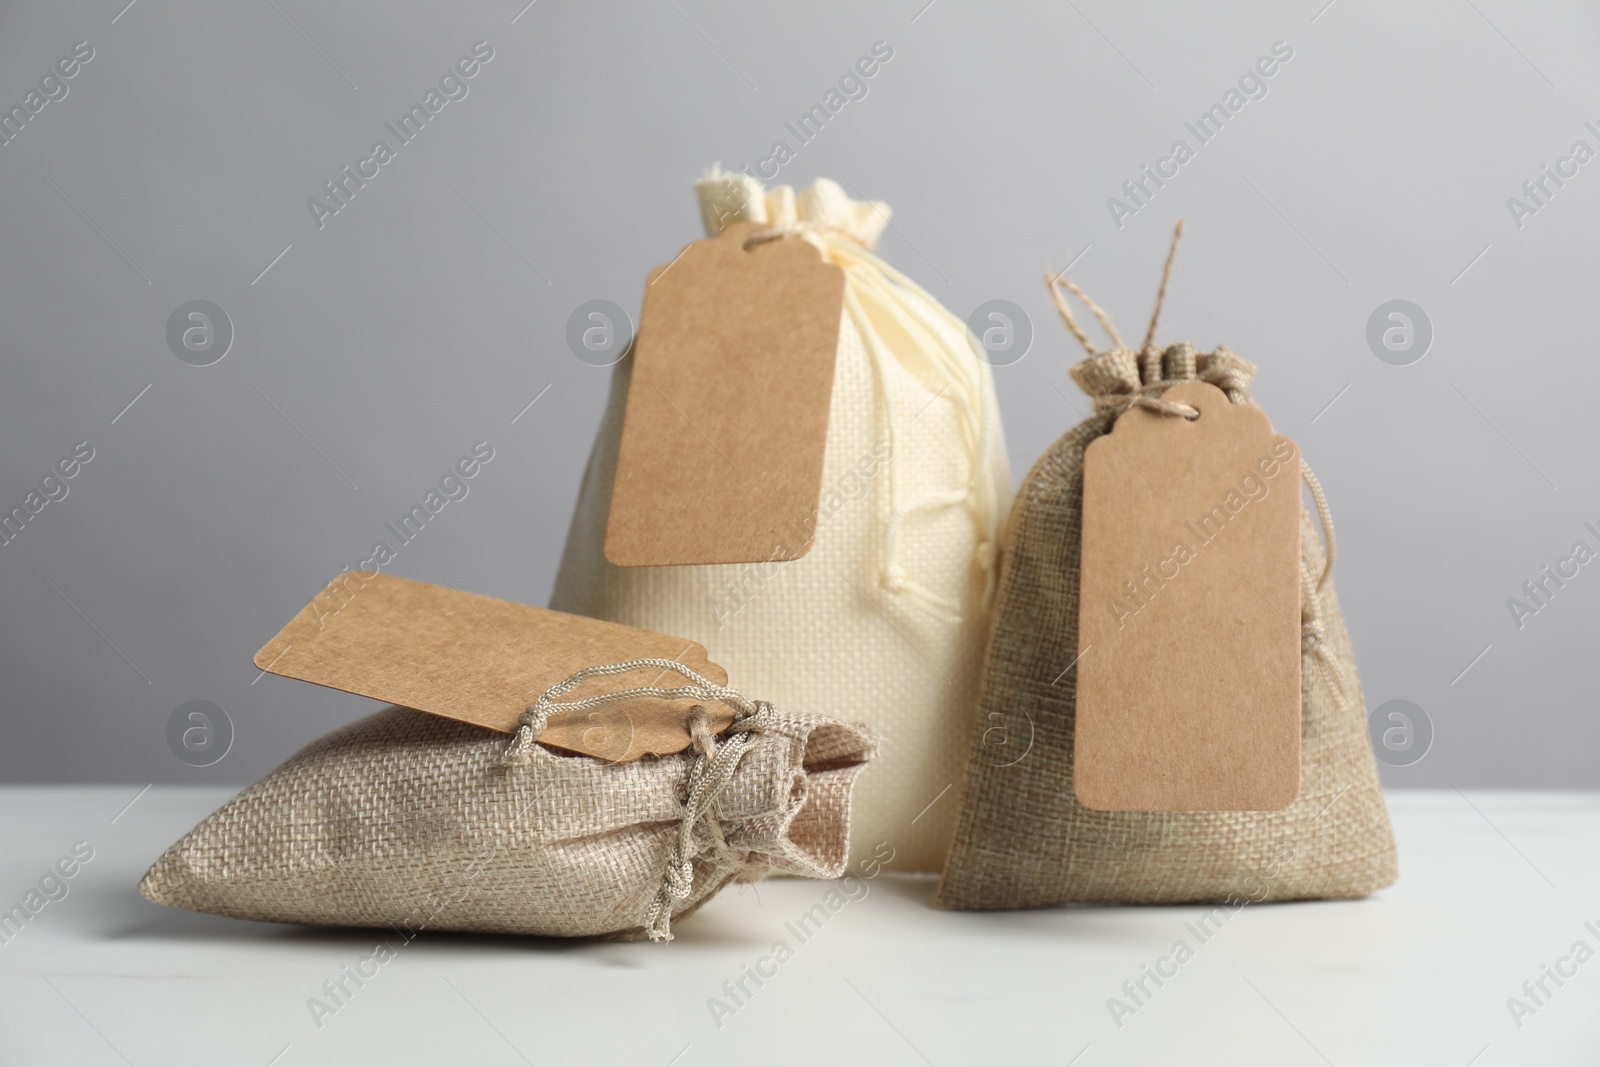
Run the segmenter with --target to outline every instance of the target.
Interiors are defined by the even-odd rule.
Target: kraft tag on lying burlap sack
[[[843,874],[848,858],[850,798],[855,778],[876,752],[876,740],[863,727],[775,709],[674,660],[648,656],[583,666],[529,700],[524,689],[506,686],[525,707],[508,723],[500,712],[490,728],[459,704],[434,714],[392,706],[315,742],[212,814],[155,862],[139,887],[155,903],[260,921],[446,930],[669,940],[672,920],[689,915],[731,880],[753,881],[773,872],[828,879]],[[461,668],[435,656],[483,657],[484,634],[439,646],[458,618],[439,615],[445,590],[392,580],[367,587],[314,633],[304,612],[284,631],[314,648],[330,627],[344,629],[332,646],[352,660],[375,657],[359,690],[383,685],[382,675],[405,678],[436,672],[446,685],[463,680]],[[616,706],[642,725],[682,727],[685,743],[623,762],[563,753],[578,746],[550,743],[545,730],[559,719]],[[523,608],[522,631],[549,638],[554,671],[567,670],[573,642],[620,640],[622,648],[648,652],[661,635],[629,636],[621,626],[601,635],[589,622]],[[484,615],[518,632],[518,606],[497,602]],[[530,677],[553,677],[535,645],[524,649]],[[312,653],[300,665],[331,678],[340,664]],[[347,661],[340,688],[360,673]],[[378,618],[388,618],[384,637],[370,632]],[[617,689],[617,680],[644,678],[648,683]],[[668,673],[683,681],[668,687],[655,684]],[[564,619],[578,637],[559,633]]]
[[[1092,810],[1076,794],[1080,667],[1100,649],[1086,649],[1078,631],[1085,611],[1080,563],[1085,527],[1085,451],[1108,434],[1119,416],[1137,406],[1162,419],[1181,419],[1197,409],[1182,383],[1206,382],[1234,405],[1246,404],[1255,367],[1223,346],[1202,353],[1186,342],[1161,348],[1154,343],[1161,299],[1142,347],[1126,348],[1106,315],[1064,277],[1047,276],[1065,323],[1091,355],[1071,369],[1074,380],[1094,400],[1094,412],[1046,451],[1023,482],[1007,528],[996,610],[973,727],[967,788],[936,902],[956,909],[1005,909],[1075,903],[1167,903],[1361,896],[1395,881],[1395,848],[1368,737],[1354,658],[1331,581],[1334,543],[1327,499],[1303,462],[1273,477],[1304,477],[1314,500],[1323,540],[1305,508],[1299,508],[1298,597],[1277,605],[1295,624],[1298,679],[1299,791],[1293,802],[1278,810]],[[1078,296],[1108,330],[1113,347],[1098,351],[1074,319],[1061,288]],[[1122,712],[1172,723],[1175,711],[1146,704]],[[1159,589],[1127,625],[1157,608],[1172,585]],[[1222,744],[1255,745],[1255,736],[1222,737]],[[1236,570],[1240,582],[1258,577],[1247,561]],[[1208,634],[1194,633],[1195,648],[1204,649]],[[1251,708],[1248,714],[1267,716],[1272,708]],[[1285,484],[1270,491],[1294,498]]]
[[[536,696],[591,665],[641,659],[674,660],[721,685],[728,677],[698,643],[617,624],[543,609],[378,573],[346,572],[337,576],[254,656],[261,670],[509,733],[518,731]],[[538,737],[546,745],[617,762],[682,751],[691,744],[687,724],[692,701],[655,698],[566,709],[548,717]],[[612,686],[659,682],[664,670],[646,666],[627,676],[609,676]],[[733,721],[732,711],[720,705],[703,709],[714,732],[724,731]]]

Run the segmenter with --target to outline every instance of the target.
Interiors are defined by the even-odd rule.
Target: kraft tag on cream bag
[[[619,566],[768,562],[797,558],[811,548],[812,537],[786,537],[787,529],[804,529],[818,509],[844,289],[844,273],[808,241],[756,223],[735,223],[715,237],[695,242],[650,275],[633,352],[633,379],[624,419],[606,539],[606,559]]]
[[[755,265],[779,255],[837,271],[843,279],[819,486],[776,524],[756,523],[757,537],[723,527],[750,523],[752,510],[730,515],[689,496],[651,497],[652,508],[677,507],[710,540],[747,538],[746,551],[691,565],[620,567],[606,557],[611,511],[628,498],[626,451],[635,393],[670,367],[645,372],[656,315],[654,290],[672,281],[683,261],[641,282],[645,303],[636,351],[614,367],[610,399],[590,457],[550,603],[551,608],[695,640],[741,684],[775,702],[864,723],[882,738],[883,750],[855,793],[851,847],[859,857],[888,840],[904,869],[930,871],[942,864],[959,798],[965,733],[989,621],[1000,529],[1011,487],[990,366],[976,355],[966,324],[910,278],[871,251],[888,224],[889,206],[857,199],[824,178],[803,190],[764,187],[749,175],[713,172],[695,186],[708,243],[761,240],[735,250]],[[709,428],[731,419],[727,404],[764,406],[771,398],[745,397],[730,383],[701,402],[693,392],[662,387],[682,414],[656,401],[727,486],[750,490],[704,439],[732,455],[727,440]],[[697,316],[752,316],[749,304],[764,305],[776,321],[803,318],[788,304],[800,295],[779,285],[741,294],[742,307],[708,292]],[[691,357],[697,373],[738,362],[710,346]],[[768,377],[800,374],[781,365],[762,370]],[[793,354],[817,368],[810,347]],[[750,482],[763,485],[765,473],[746,469]]]

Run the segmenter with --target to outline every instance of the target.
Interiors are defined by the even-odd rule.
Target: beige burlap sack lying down
[[[843,875],[847,857],[851,787],[876,745],[865,729],[827,719],[779,714],[764,706],[765,717],[738,754],[734,737],[673,755],[617,764],[525,745],[527,764],[507,766],[507,735],[403,708],[389,707],[311,744],[212,814],[170,848],[145,874],[139,889],[152,902],[244,919],[308,924],[615,938],[667,937],[667,921],[689,915],[731,880],[755,880],[770,872],[821,878]],[[733,769],[710,793],[710,809],[683,832],[691,777],[713,777],[725,764]],[[673,874],[680,835],[687,869]],[[661,900],[668,905],[658,923],[652,911]]]
[[[1395,848],[1368,736],[1354,656],[1331,580],[1331,522],[1320,488],[1306,470],[1321,522],[1302,509],[1302,683],[1301,790],[1298,800],[1283,811],[1179,812],[1095,811],[1080,805],[1073,792],[1076,671],[1061,669],[1077,655],[1084,451],[1138,397],[1158,398],[1170,384],[1198,379],[1221,387],[1234,403],[1247,403],[1254,366],[1224,348],[1201,354],[1188,344],[1132,349],[1117,345],[1074,366],[1072,378],[1095,402],[1095,413],[1060,438],[1037,462],[1021,487],[1008,525],[994,626],[980,683],[965,798],[936,902],[954,909],[1008,909],[1075,903],[1169,903],[1363,896],[1396,880]],[[1091,348],[1062,305],[1070,329]]]

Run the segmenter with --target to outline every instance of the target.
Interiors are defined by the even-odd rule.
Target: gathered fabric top
[[[882,201],[860,201],[852,199],[837,182],[821,177],[797,194],[791,186],[778,186],[767,190],[758,179],[742,172],[725,172],[715,168],[695,184],[706,234],[714,237],[730,222],[762,223],[779,232],[823,232],[843,235],[870,252],[890,220],[891,209]]]

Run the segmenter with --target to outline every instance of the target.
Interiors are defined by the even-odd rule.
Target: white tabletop
[[[932,880],[888,874],[860,884],[802,940],[790,929],[834,884],[786,880],[728,891],[678,928],[674,944],[597,944],[425,933],[407,944],[392,932],[319,930],[248,923],[155,907],[137,895],[136,880],[158,853],[229,794],[214,789],[132,788],[0,788],[0,911],[20,901],[58,859],[85,841],[94,855],[21,930],[0,946],[0,1064],[214,1065],[620,1063],[653,1066],[704,1064],[1127,1064],[1414,1065],[1593,1064],[1600,1062],[1600,963],[1574,945],[1600,953],[1600,794],[1391,793],[1402,868],[1399,884],[1365,901],[1246,906],[1203,944],[1186,926],[1202,908],[1077,908],[997,914],[953,914],[929,908]],[[1107,1002],[1164,955],[1184,939],[1194,955],[1117,1026]],[[385,940],[394,956],[317,1019],[309,1002],[371,955]],[[758,964],[773,977],[743,980],[746,993],[725,990]],[[761,962],[782,939],[793,958]],[[1510,997],[1533,1009],[1512,1017]],[[1544,968],[1569,972],[1557,985]]]

